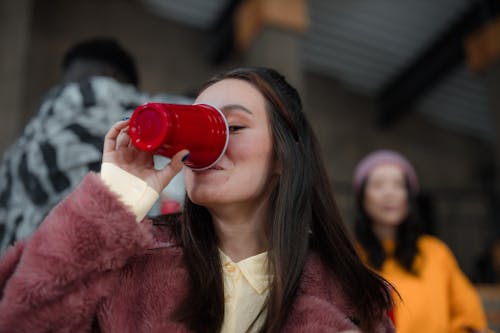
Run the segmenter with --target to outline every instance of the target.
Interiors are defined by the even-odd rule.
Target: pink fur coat
[[[190,332],[183,324],[169,320],[170,315],[186,291],[188,276],[182,261],[182,249],[169,241],[163,232],[146,220],[137,225],[132,214],[103,184],[98,175],[89,173],[78,188],[53,210],[32,237],[11,247],[4,255],[0,263],[0,332],[89,332],[93,331],[125,333],[130,332]],[[342,302],[342,292],[335,287],[318,258],[311,254],[306,264],[298,296],[286,323],[285,332],[327,332],[360,331],[348,318],[349,310]],[[382,317],[377,332],[381,333],[394,332],[393,326],[387,317]]]

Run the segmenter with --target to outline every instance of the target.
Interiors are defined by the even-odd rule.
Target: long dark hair
[[[408,180],[405,175],[406,187],[408,195],[408,213],[406,218],[397,226],[396,233],[394,256],[395,260],[407,271],[412,274],[418,275],[418,269],[415,265],[415,260],[418,254],[418,246],[417,241],[422,232],[421,224],[416,202],[416,194],[412,190]],[[362,184],[357,194],[356,199],[357,214],[355,222],[355,234],[357,239],[365,251],[369,265],[377,270],[381,270],[383,264],[387,257],[387,255],[380,241],[376,236],[372,228],[373,222],[367,213],[364,207],[364,195],[366,187],[366,178]]]
[[[302,104],[298,92],[286,82],[283,76],[271,69],[250,67],[237,69],[214,77],[203,86],[202,90],[218,81],[229,78],[244,80],[258,89],[264,97],[272,129],[275,158],[281,167],[280,177],[272,191],[270,209],[267,215],[267,224],[269,237],[268,262],[272,278],[267,303],[261,313],[267,313],[261,332],[276,332],[282,329],[295,299],[308,253],[312,250],[318,253],[323,262],[344,292],[348,303],[356,312],[361,328],[369,332],[385,310],[393,305],[386,282],[366,268],[358,257],[342,223],[314,134],[302,111]],[[186,297],[176,313],[176,318],[186,323],[192,329],[199,332],[219,332],[224,319],[223,283],[220,259],[218,252],[218,240],[208,210],[187,198],[178,232],[184,251],[185,262],[190,276],[190,287]]]

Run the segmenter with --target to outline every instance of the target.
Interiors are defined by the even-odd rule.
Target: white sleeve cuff
[[[113,164],[108,162],[103,162],[101,168],[101,178],[106,185],[115,193],[117,194],[122,202],[129,207],[136,216],[136,221],[141,222],[159,197],[159,193],[152,188],[143,180]]]

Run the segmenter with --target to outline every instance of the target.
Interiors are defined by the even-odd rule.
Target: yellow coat
[[[421,236],[417,241],[419,252],[415,264],[419,272],[418,276],[411,274],[395,261],[391,254],[394,250],[394,243],[383,244],[388,256],[380,271],[375,271],[394,285],[402,298],[395,297],[395,325],[398,333],[455,333],[468,332],[466,328],[472,328],[477,330],[485,329],[487,325],[480,299],[476,290],[460,269],[451,251],[443,242],[432,236]],[[358,245],[362,259],[367,262],[366,252]]]

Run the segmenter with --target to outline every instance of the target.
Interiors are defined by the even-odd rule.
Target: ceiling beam
[[[241,5],[236,13],[236,19],[235,38],[237,47],[239,52],[244,52],[248,49],[255,38],[265,26],[273,26],[302,33],[306,31],[308,24],[308,19],[307,4],[306,0],[245,0]]]
[[[228,59],[235,50],[238,54],[246,52],[264,27],[268,26],[272,26],[303,33],[307,28],[308,23],[307,0],[227,0],[226,7],[221,13],[216,22],[211,32],[210,49],[210,53],[209,57],[214,64],[218,64]]]
[[[455,69],[459,64],[463,63],[465,56],[464,42],[469,34],[479,28],[485,22],[489,22],[499,11],[498,0],[484,0],[473,2],[464,13],[431,43],[414,61],[404,68],[381,89],[378,95],[379,108],[377,122],[382,127],[387,127],[393,124],[401,117],[412,110],[417,99],[432,88],[444,77]]]
[[[482,27],[475,32],[470,34],[465,41],[466,56],[468,67],[475,72],[481,72],[485,70],[494,63],[500,59],[500,15],[493,20]]]

